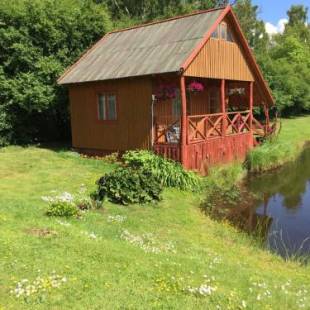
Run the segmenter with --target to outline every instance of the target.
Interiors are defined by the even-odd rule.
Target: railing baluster
[[[234,112],[220,113],[201,115],[195,115],[187,117],[188,130],[188,143],[195,143],[204,141],[212,138],[229,135],[238,134],[249,132],[251,127],[249,123],[250,117],[250,109],[245,111],[238,111]],[[225,130],[223,131],[222,129],[225,124]],[[258,122],[254,119],[253,117],[253,122]]]

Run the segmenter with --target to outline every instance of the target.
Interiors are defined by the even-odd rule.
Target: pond
[[[264,238],[264,241],[269,249],[276,252],[286,258],[292,256],[310,256],[310,148],[306,148],[296,161],[288,164],[277,170],[267,174],[249,177],[247,181],[247,189],[254,194],[258,198],[248,210],[242,213],[247,216],[248,229],[254,231],[260,230]]]
[[[216,219],[220,220],[225,219],[241,229],[253,235],[264,243],[268,249],[286,258],[293,256],[303,258],[307,261],[310,261],[310,147],[305,149],[296,161],[289,163],[278,169],[271,172],[258,175],[251,175],[245,179],[243,183],[240,187],[236,186],[232,188],[223,189],[223,187],[213,188],[213,194],[202,204],[202,208],[207,214]]]

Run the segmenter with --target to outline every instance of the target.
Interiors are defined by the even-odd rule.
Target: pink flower
[[[191,92],[202,92],[204,90],[204,86],[203,84],[199,82],[194,81],[190,83],[188,87],[188,90]]]
[[[176,86],[173,84],[160,84],[157,90],[155,95],[157,100],[174,99],[176,96]]]

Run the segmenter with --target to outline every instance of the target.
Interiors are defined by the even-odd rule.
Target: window
[[[220,26],[221,30],[221,39],[223,40],[227,40],[227,24],[223,23],[222,22]]]
[[[98,116],[99,120],[115,120],[117,119],[116,102],[116,96],[113,94],[101,94],[99,95],[98,96]]]
[[[212,34],[211,37],[217,39],[226,40],[224,41],[234,42],[232,33],[227,24],[228,23],[222,22],[216,29]]]
[[[211,37],[216,39],[219,38],[219,30],[218,32],[219,28],[218,30],[219,27],[217,27],[215,31],[212,33]]]

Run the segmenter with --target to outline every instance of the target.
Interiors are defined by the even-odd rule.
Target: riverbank
[[[226,187],[230,187],[239,183],[249,174],[263,173],[278,168],[287,163],[296,159],[301,153],[310,140],[310,116],[304,116],[287,119],[282,119],[281,124],[281,129],[277,137],[255,148],[249,153],[247,158],[244,163],[237,162],[232,164],[217,167],[210,169],[208,177],[206,181],[207,186],[211,191],[214,184],[224,188]]]
[[[50,195],[54,191],[76,193],[83,183],[90,192],[95,188],[95,181],[103,174],[114,168],[112,164],[99,160],[84,158],[67,150],[56,150],[32,147],[9,147],[0,150],[0,247],[1,251],[0,272],[0,309],[164,309],[310,309],[310,300],[307,294],[310,290],[310,266],[303,266],[295,261],[287,261],[264,250],[255,239],[237,230],[227,223],[217,222],[203,215],[199,208],[200,203],[205,194],[197,194],[170,189],[164,191],[164,200],[155,205],[133,205],[126,207],[105,202],[103,211],[92,211],[85,213],[81,219],[64,219],[50,218],[45,215],[47,205],[40,197]],[[32,283],[38,276],[47,283],[54,270],[63,280],[58,288],[48,287],[47,292],[40,290],[28,296],[17,297],[15,292],[16,284],[24,279]],[[214,170],[208,180],[210,187],[214,181],[224,186],[228,183],[233,184],[246,171],[238,164]]]
[[[271,141],[267,142],[261,146],[256,148],[249,153],[246,164],[248,170],[255,173],[263,172],[269,170],[274,169],[284,164],[297,158],[307,141],[310,141],[310,117],[308,116],[281,120],[281,127],[279,135]]]

